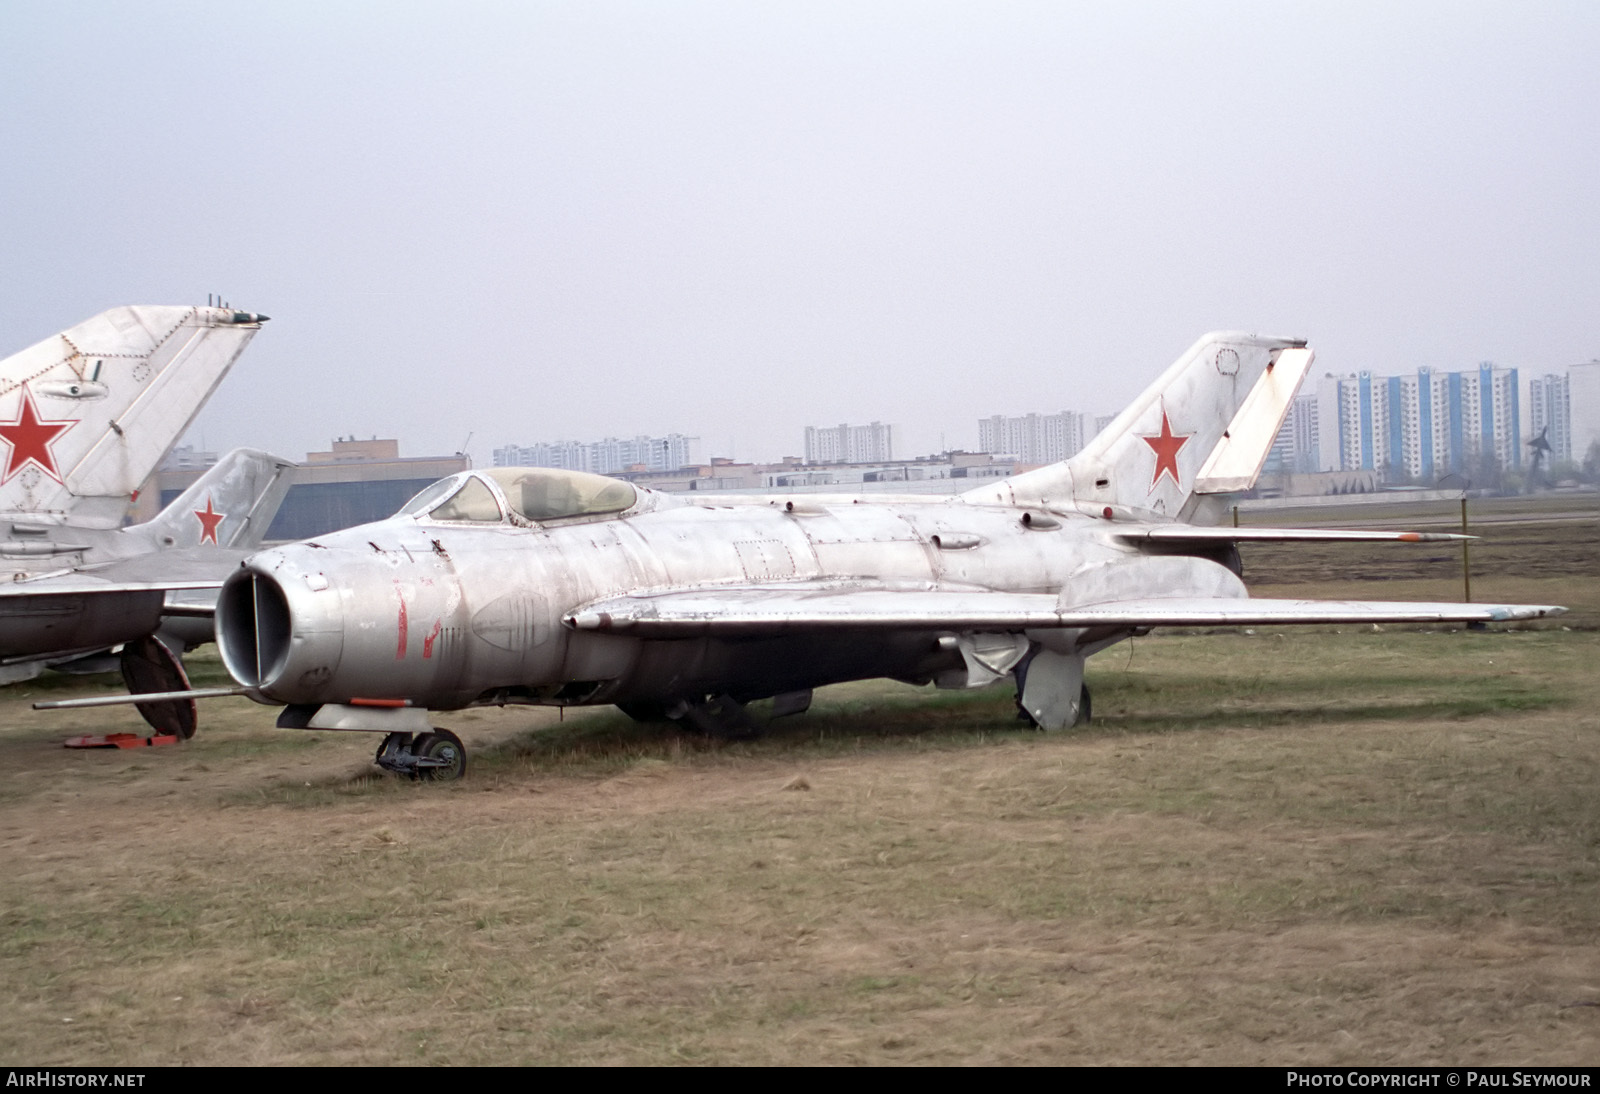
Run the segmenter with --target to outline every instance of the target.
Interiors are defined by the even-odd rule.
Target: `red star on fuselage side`
[[[1166,412],[1163,407],[1161,431],[1159,435],[1141,435],[1141,439],[1145,440],[1155,453],[1155,468],[1150,487],[1152,492],[1165,472],[1170,474],[1175,485],[1180,485],[1177,463],[1178,452],[1194,434],[1176,435],[1172,432]]]
[[[199,521],[201,526],[199,542],[203,543],[208,541],[216,545],[218,544],[217,532],[219,524],[225,519],[226,513],[219,513],[214,510],[212,499],[208,493],[207,504],[205,510],[192,511]]]
[[[22,470],[31,462],[59,483],[62,479],[50,448],[59,435],[76,424],[76,420],[44,421],[40,419],[27,386],[23,385],[18,417],[14,422],[0,422],[0,436],[10,447],[2,482],[8,481]]]

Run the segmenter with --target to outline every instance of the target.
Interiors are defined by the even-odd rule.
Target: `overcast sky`
[[[469,450],[481,465],[500,444],[676,431],[702,437],[702,454],[764,460],[801,452],[803,426],[884,420],[903,427],[904,454],[975,445],[980,415],[1117,409],[1205,330],[1230,328],[1309,337],[1321,372],[1469,367],[1484,359],[1537,372],[1600,357],[1600,3],[1309,4],[811,3],[83,3],[0,1],[0,355],[122,303],[203,303],[209,291],[272,317],[187,437],[214,450],[250,443],[296,459],[342,435],[399,437],[404,456]]]

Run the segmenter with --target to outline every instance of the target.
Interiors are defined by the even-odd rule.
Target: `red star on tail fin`
[[[212,499],[208,493],[206,509],[193,511],[200,523],[201,527],[199,542],[203,543],[208,541],[216,545],[218,544],[217,532],[219,524],[225,519],[226,513],[219,513],[214,510]]]
[[[1159,435],[1140,435],[1155,453],[1155,467],[1149,490],[1153,491],[1164,473],[1170,473],[1175,485],[1180,485],[1177,463],[1178,452],[1194,434],[1176,435],[1172,432],[1166,412],[1163,407],[1161,431]]]
[[[0,422],[0,436],[10,447],[2,482],[8,481],[21,471],[31,462],[58,482],[62,481],[51,447],[60,434],[77,424],[76,420],[44,421],[40,419],[28,388],[24,384],[17,419],[12,422]]]

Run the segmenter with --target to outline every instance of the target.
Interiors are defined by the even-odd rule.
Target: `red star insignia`
[[[1166,412],[1163,407],[1161,434],[1154,436],[1140,435],[1155,453],[1155,468],[1150,487],[1152,492],[1165,472],[1170,474],[1175,485],[1179,485],[1177,461],[1178,453],[1194,434],[1180,435],[1173,434]]]
[[[203,543],[209,540],[214,545],[218,544],[217,533],[218,526],[225,519],[226,513],[219,513],[214,510],[212,499],[208,493],[206,509],[193,511],[200,523],[201,527],[199,542]]]
[[[76,424],[76,420],[44,421],[39,418],[28,388],[24,385],[17,419],[12,422],[0,422],[0,437],[11,447],[1,483],[7,482],[31,462],[58,482],[62,481],[51,448],[58,436]]]

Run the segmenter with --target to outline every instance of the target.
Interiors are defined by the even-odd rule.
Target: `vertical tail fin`
[[[128,306],[112,309],[0,362],[0,512],[71,515],[79,526],[113,528],[120,525],[128,500],[179,438],[259,328],[266,317],[215,307]]]
[[[1195,515],[1203,495],[1246,489],[1253,483],[1313,357],[1303,341],[1221,331],[1204,336],[1071,459],[963,494],[970,502],[1077,509],[1125,519],[1186,520]]]
[[[294,463],[255,449],[239,448],[228,453],[150,521],[127,531],[152,534],[159,547],[189,547],[209,543],[219,546],[248,549],[259,546],[291,483],[289,473]]]

